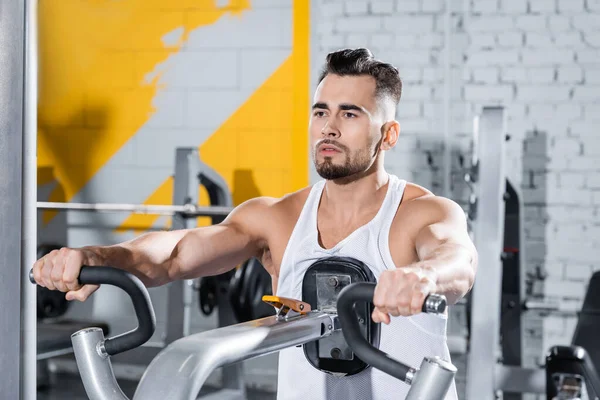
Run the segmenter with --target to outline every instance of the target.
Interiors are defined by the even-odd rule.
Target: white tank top
[[[389,248],[389,233],[391,224],[402,199],[406,183],[390,173],[388,189],[380,210],[371,221],[357,229],[331,249],[325,249],[319,244],[317,228],[317,210],[325,184],[324,179],[313,186],[299,217],[286,248],[281,265],[277,291],[278,296],[302,299],[302,283],[306,270],[319,259],[335,256],[355,258],[368,265],[377,280],[384,269],[396,269]],[[409,389],[407,384],[371,367],[353,376],[340,377],[325,373],[313,367],[306,359],[302,347],[293,347],[279,351],[277,400],[392,400],[404,399]],[[380,349],[395,359],[418,369],[425,356],[439,356],[451,361],[446,339],[446,316],[421,313],[410,317],[392,317],[390,325],[381,324]],[[454,381],[445,400],[457,400],[456,388]]]

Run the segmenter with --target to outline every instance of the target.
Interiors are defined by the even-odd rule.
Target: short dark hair
[[[344,76],[351,76],[368,75],[373,77],[376,82],[376,96],[390,96],[397,105],[400,100],[402,91],[402,82],[397,68],[390,64],[375,59],[371,51],[365,48],[358,48],[356,49],[344,49],[329,53],[326,58],[326,63],[322,70],[319,79],[319,83],[329,74]]]

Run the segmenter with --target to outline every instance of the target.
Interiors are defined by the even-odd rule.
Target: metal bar
[[[182,338],[169,345],[150,363],[139,383],[133,399],[195,399],[209,375],[217,368],[278,351],[331,335],[333,322],[330,315],[320,312],[312,312],[305,315],[294,317],[288,320],[273,316],[203,332]]]
[[[81,203],[41,202],[37,202],[37,206],[38,210],[62,210],[79,211],[102,212],[126,212],[138,214],[166,215],[170,216],[180,214],[190,217],[205,216],[227,216],[233,209],[232,207],[214,206],[197,206],[193,204],[179,205],[152,205],[130,204],[108,203]]]
[[[22,187],[24,103],[24,92],[25,2],[17,0],[0,0],[0,206],[0,266],[1,270],[0,289],[0,391],[0,397],[4,399],[22,399],[20,383],[25,373],[21,357],[22,344],[20,338],[22,326],[21,314],[28,304],[23,304],[21,293],[23,270],[21,255],[22,225]]]
[[[478,166],[478,174],[474,188],[477,198],[477,215],[474,222],[474,232],[475,244],[479,254],[479,264],[486,267],[479,269],[471,296],[471,331],[468,356],[466,397],[472,399],[491,400],[495,398],[493,390],[495,378],[494,371],[499,354],[499,345],[501,297],[502,266],[501,255],[503,250],[504,228],[504,205],[503,198],[506,188],[505,165],[505,116],[501,107],[485,107],[482,112],[479,122],[479,129],[474,131],[477,144],[475,150]]]
[[[529,299],[524,301],[521,308],[523,313],[528,312],[536,312],[542,315],[546,315],[550,314],[564,316],[577,316],[581,311],[579,307],[568,306],[557,302],[553,300],[546,300],[542,299],[536,300]],[[592,313],[598,316],[600,313]]]
[[[61,349],[37,354],[36,358],[38,362],[39,361],[45,360],[58,357],[63,355],[72,354],[73,352],[73,348],[71,347],[67,347],[69,348],[65,348]]]
[[[508,393],[525,393],[546,394],[546,374],[545,369],[539,369],[525,368],[513,366],[509,366],[497,365],[494,370],[495,381],[495,385],[494,389]]]
[[[197,204],[199,200],[198,185],[204,186],[208,193],[211,206],[232,206],[233,202],[226,182],[219,174],[200,160],[198,148],[178,148],[176,153],[173,198],[173,204]],[[181,337],[190,335],[193,297],[193,281],[188,280],[175,285],[171,284],[168,297],[169,323],[167,328],[166,339],[167,344]],[[232,390],[238,393],[240,398],[246,398],[242,362],[237,364],[225,366],[222,371],[222,390]],[[218,314],[218,323],[220,327],[235,324],[236,320],[228,296],[224,295],[228,290],[221,290],[222,283],[219,279]],[[173,229],[193,228],[197,223],[194,219],[176,216],[173,221]],[[211,218],[214,225],[223,221],[224,217]]]
[[[21,383],[21,400],[35,400],[37,395],[37,309],[36,305],[37,287],[29,282],[29,271],[36,259],[37,237],[37,214],[36,210],[37,190],[37,99],[38,52],[37,27],[38,0],[26,0],[25,5],[25,56],[24,91],[23,149],[22,170],[22,200],[21,285],[22,316],[21,339],[21,358],[22,374]]]
[[[101,354],[98,350],[99,344],[105,343],[105,339],[101,328],[87,328],[74,333],[71,337],[76,360],[82,382],[87,395],[90,400],[129,400],[127,396],[123,393],[115,377],[112,366],[110,357]]]
[[[560,304],[546,301],[526,300],[523,304],[523,309],[527,311],[560,311]]]
[[[193,171],[194,159],[199,160],[198,150],[194,148],[177,148],[175,154],[175,165],[172,202],[174,206],[181,207],[187,204],[196,204],[199,202],[198,195],[200,183],[197,177],[198,171]],[[186,314],[190,314],[191,306],[186,303],[190,296],[187,281],[180,280],[169,283],[167,290],[167,322],[163,336],[165,345],[167,345],[185,335],[187,329],[186,325],[190,322],[186,319]],[[186,218],[183,214],[175,214],[172,220],[171,228],[174,230],[191,229],[197,226],[195,219]]]

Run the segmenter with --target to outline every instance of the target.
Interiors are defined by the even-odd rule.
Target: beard
[[[314,155],[314,163],[316,171],[323,179],[330,180],[347,180],[347,178],[364,173],[371,165],[373,160],[371,159],[369,149],[363,149],[356,152],[351,156],[347,148],[340,147],[343,152],[346,156],[343,163],[335,163],[332,157],[325,157],[323,161],[319,162],[317,159],[317,154]]]

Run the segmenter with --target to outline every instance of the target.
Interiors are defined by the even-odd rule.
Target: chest
[[[326,219],[317,220],[317,229],[315,246],[320,246],[325,249],[330,249],[347,238],[359,238],[368,234],[367,229],[371,230],[376,239],[381,233],[376,229],[388,229],[387,236],[387,243],[370,242],[370,246],[388,246],[391,257],[396,267],[406,266],[419,260],[410,232],[402,229],[402,221],[396,221],[388,228],[375,226],[370,224],[372,217],[367,216],[363,219],[347,224],[336,224]],[[279,225],[278,229],[272,231],[266,247],[261,254],[261,262],[273,278],[278,278],[285,251],[294,251],[288,244],[295,226],[294,221]]]
[[[364,233],[373,225],[372,220],[376,213],[370,213],[355,220],[342,222],[338,221],[324,215],[319,217],[317,221],[317,230],[318,242],[320,246],[326,249],[331,249],[350,236],[356,233]]]

